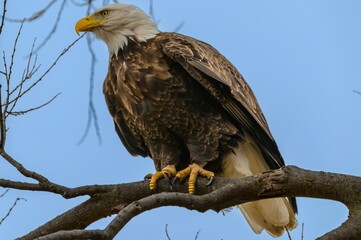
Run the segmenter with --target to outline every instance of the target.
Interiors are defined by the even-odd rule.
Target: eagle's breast
[[[181,116],[186,112],[191,100],[189,86],[182,76],[171,73],[169,63],[165,58],[164,54],[153,41],[143,43],[139,43],[131,40],[126,47],[116,55],[112,56],[109,67],[108,75],[104,83],[103,89],[108,107],[113,116],[122,115],[122,117],[133,132],[137,132],[142,135],[154,139],[164,138],[171,142],[169,134],[164,133],[163,128],[181,128]]]

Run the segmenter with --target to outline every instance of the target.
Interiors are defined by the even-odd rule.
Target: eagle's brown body
[[[227,153],[242,139],[242,130],[237,129],[228,115],[216,99],[209,94],[180,64],[176,64],[165,53],[163,49],[167,44],[167,39],[170,35],[178,37],[180,41],[186,41],[179,34],[159,34],[156,38],[145,43],[130,41],[127,47],[118,52],[118,56],[113,55],[103,89],[108,107],[114,119],[119,136],[130,153],[137,155],[150,156],[154,161],[156,169],[159,171],[170,163],[175,164],[179,170],[191,162],[195,162],[203,166],[214,160],[220,161],[220,155]],[[199,71],[197,74],[202,75]]]
[[[115,4],[96,11],[94,14],[80,20],[76,26],[76,31],[91,31],[107,43],[110,54],[108,74],[103,85],[103,90],[108,107],[114,121],[116,131],[128,151],[133,155],[147,156],[153,159],[156,171],[150,182],[150,189],[155,189],[157,180],[163,176],[183,178],[189,176],[189,192],[194,194],[196,175],[212,178],[215,172],[220,176],[239,178],[256,174],[284,166],[284,161],[272,136],[262,112],[252,91],[239,72],[229,61],[210,45],[190,37],[175,33],[161,33],[150,19],[140,10],[133,6],[124,4]],[[239,207],[254,231],[259,233],[265,230],[274,236],[279,236],[287,229],[293,229],[297,224],[295,217],[297,210],[295,199],[277,198],[242,204]]]
[[[207,167],[207,163],[214,160],[221,161],[223,155],[229,153],[244,137],[245,133],[252,136],[261,143],[268,144],[270,149],[265,154],[274,169],[284,165],[276,145],[270,135],[267,124],[250,88],[233,66],[211,46],[191,38],[176,33],[159,33],[157,37],[146,42],[141,43],[131,40],[127,46],[111,59],[103,90],[109,110],[114,119],[117,131],[123,143],[130,153],[134,155],[150,156],[155,161],[155,165],[158,171],[170,162],[185,166],[192,161]],[[226,69],[219,69],[221,74],[216,77],[226,77],[225,82],[220,82],[193,66],[191,62],[197,62],[207,68],[212,68],[215,63],[209,62],[210,58],[221,60]],[[257,132],[251,132],[260,124],[263,130],[261,136],[256,136]],[[231,71],[235,74],[231,76],[222,76],[223,71]],[[245,99],[249,105],[243,106],[240,99]],[[245,121],[249,127],[244,127],[240,121]],[[256,116],[256,121],[249,117]],[[231,92],[229,85],[234,87]],[[274,154],[268,157],[268,152]],[[179,60],[177,64],[173,59]]]

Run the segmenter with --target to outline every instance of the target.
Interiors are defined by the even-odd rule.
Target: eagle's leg
[[[211,183],[214,177],[214,173],[210,171],[203,169],[203,167],[195,163],[193,163],[183,170],[179,171],[176,175],[176,179],[179,179],[180,182],[184,180],[185,178],[189,176],[188,192],[191,194],[195,194],[195,185],[198,175],[200,175],[209,179],[209,184]]]
[[[170,179],[174,177],[176,174],[176,169],[174,165],[172,164],[168,164],[170,165],[166,165],[161,171],[154,173],[151,177],[149,185],[150,190],[155,190],[157,187],[157,182],[162,178],[166,178]]]

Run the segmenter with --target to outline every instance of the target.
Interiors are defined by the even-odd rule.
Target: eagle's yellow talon
[[[195,194],[195,185],[198,175],[200,175],[207,178],[207,179],[211,179],[214,177],[214,173],[210,171],[207,171],[197,164],[193,163],[194,164],[190,164],[186,169],[179,171],[176,175],[177,179],[178,177],[180,182],[182,182],[185,178],[189,176],[188,191],[191,194]]]
[[[154,173],[151,178],[149,185],[150,190],[155,190],[157,187],[157,182],[162,178],[164,178],[164,174],[165,174],[170,178],[171,178],[175,175],[176,171],[175,166],[173,165],[168,165],[162,169],[162,171]]]
[[[153,174],[150,181],[149,186],[150,190],[155,190],[157,186],[157,181],[162,178],[163,178],[163,173],[161,172],[157,172]]]

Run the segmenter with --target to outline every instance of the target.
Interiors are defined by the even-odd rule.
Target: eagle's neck
[[[154,24],[147,16],[143,18],[136,21],[124,21],[124,18],[116,23],[109,23],[109,26],[105,25],[101,28],[97,29],[94,33],[107,44],[110,55],[116,54],[117,56],[118,51],[128,45],[129,39],[132,39],[139,42],[144,42],[149,39],[153,38],[160,32],[155,24]]]

